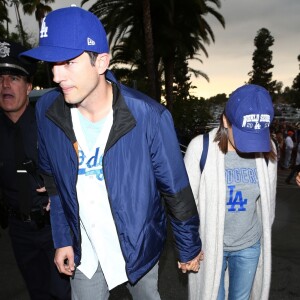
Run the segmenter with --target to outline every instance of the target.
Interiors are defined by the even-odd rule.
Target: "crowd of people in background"
[[[290,184],[295,174],[300,171],[300,121],[296,122],[290,122],[283,119],[274,119],[270,129],[272,138],[275,143],[277,147],[278,156],[278,167],[282,170],[292,170],[289,174],[286,179],[286,183]]]

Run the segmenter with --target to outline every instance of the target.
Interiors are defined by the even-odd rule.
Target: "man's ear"
[[[110,60],[110,55],[107,53],[101,53],[103,54],[98,54],[97,59],[97,63],[98,71],[99,75],[102,74],[106,73],[105,72],[108,68]]]
[[[27,83],[27,97],[29,95],[32,90],[32,83]]]

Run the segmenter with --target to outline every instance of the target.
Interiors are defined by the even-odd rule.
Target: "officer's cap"
[[[8,74],[15,75],[21,75],[29,77],[35,73],[36,69],[36,62],[22,57],[19,59],[19,54],[27,50],[27,49],[20,44],[13,42],[0,40],[0,74],[4,75]]]

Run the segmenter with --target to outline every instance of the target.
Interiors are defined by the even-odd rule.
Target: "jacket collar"
[[[136,121],[129,109],[121,93],[122,88],[120,84],[116,79],[111,71],[107,71],[106,75],[106,79],[112,83],[113,89],[113,115],[114,119],[110,134],[109,135],[105,151],[107,151],[120,137],[124,135],[128,132],[136,125]],[[61,92],[58,97],[48,109],[46,112],[46,116],[56,124],[57,126],[61,128],[73,144],[76,142],[76,137],[73,128],[70,109],[72,106],[65,102],[64,98]]]
[[[136,121],[128,107],[122,95],[120,90],[121,86],[117,82],[113,83],[113,119],[114,119],[113,123],[108,139],[105,150],[105,152],[113,145],[117,142],[117,140],[131,130],[136,125]]]
[[[75,134],[73,130],[73,127],[71,117],[71,110],[70,112],[71,105],[65,102],[64,98],[62,93],[59,93],[58,97],[55,100],[50,106],[46,112],[46,116],[52,121],[59,127],[61,128],[73,144],[76,140]]]

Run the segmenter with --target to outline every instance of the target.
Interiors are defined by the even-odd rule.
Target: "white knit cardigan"
[[[199,162],[203,147],[203,135],[198,136],[191,141],[186,152],[184,159],[190,182],[197,206],[200,218],[200,236],[202,240],[202,248],[204,252],[204,260],[201,264],[199,273],[189,273],[189,299],[194,300],[215,300],[218,294],[223,256],[223,244],[225,212],[226,192],[225,173],[224,154],[220,151],[216,142],[213,142],[217,129],[213,129],[209,134],[209,147],[205,166],[202,175],[200,171]],[[277,175],[277,161],[268,161],[268,164],[260,153],[256,158],[256,162],[260,191],[260,201],[257,202],[257,209],[263,230],[261,242],[261,253],[251,295],[251,299],[260,300],[268,300],[271,277],[271,228],[275,214],[275,206]],[[226,274],[226,284],[228,287],[228,274]]]

